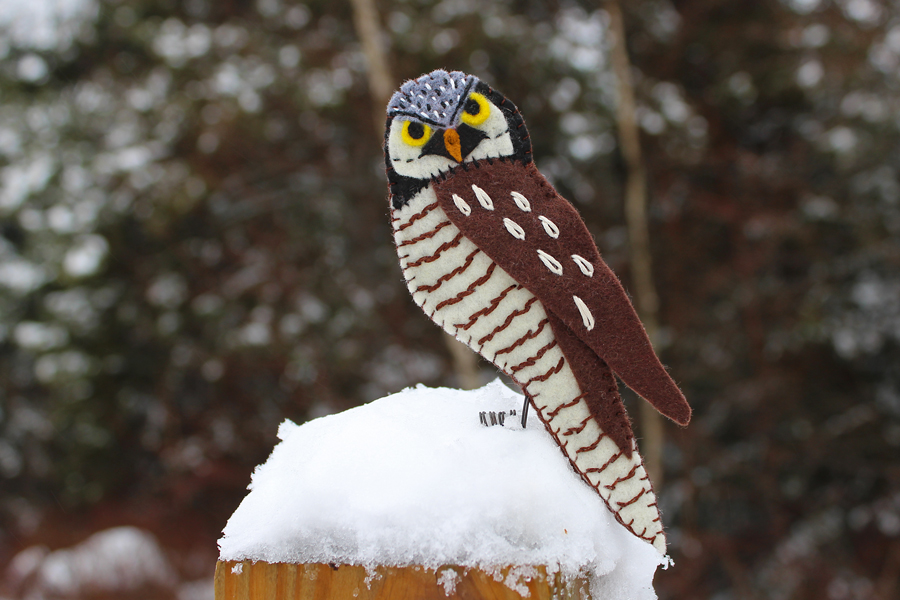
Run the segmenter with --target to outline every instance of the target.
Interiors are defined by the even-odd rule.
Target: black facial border
[[[474,91],[483,95],[502,111],[507,122],[513,147],[513,156],[503,158],[517,160],[525,164],[532,162],[532,148],[528,131],[523,118],[515,104],[483,82],[479,81],[476,85]],[[414,196],[432,181],[428,179],[419,179],[403,176],[397,173],[391,164],[388,149],[388,140],[393,119],[398,116],[405,116],[407,113],[395,112],[387,117],[383,149],[392,205],[396,209],[400,209]],[[464,106],[465,98],[461,101],[454,115]],[[465,163],[459,167],[466,168]],[[416,118],[423,120],[420,116]]]

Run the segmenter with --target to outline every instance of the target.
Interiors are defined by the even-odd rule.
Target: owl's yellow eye
[[[405,121],[403,124],[401,134],[403,140],[406,144],[417,147],[425,144],[431,136],[432,130],[428,125],[413,121]]]
[[[474,92],[469,95],[461,114],[461,121],[471,126],[476,126],[481,124],[486,121],[490,114],[490,104],[484,96]]]

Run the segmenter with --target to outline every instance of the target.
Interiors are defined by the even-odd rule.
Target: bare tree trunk
[[[619,0],[610,0],[605,6],[611,18],[612,42],[612,60],[618,83],[617,122],[621,151],[627,167],[627,177],[625,201],[625,214],[629,236],[631,272],[637,310],[652,343],[656,341],[659,327],[658,316],[659,301],[652,275],[652,258],[650,250],[647,213],[646,175],[641,154],[639,132],[635,116],[635,102],[626,43],[625,28]],[[640,402],[640,422],[642,437],[642,449],[646,469],[657,486],[662,484],[662,451],[664,440],[662,417],[648,402]]]
[[[481,384],[481,377],[478,365],[478,357],[473,351],[450,335],[445,333],[444,336],[445,342],[453,358],[455,371],[460,388],[466,390],[479,388]]]
[[[374,0],[351,0],[353,8],[354,25],[361,42],[367,63],[368,85],[375,104],[373,113],[376,130],[380,135],[385,122],[384,108],[388,102],[395,84],[389,68],[387,56],[382,44],[382,30]],[[458,384],[464,389],[473,389],[480,386],[480,375],[477,356],[460,342],[448,334],[444,334],[445,342],[452,357]]]
[[[354,25],[361,42],[367,63],[367,72],[369,88],[375,103],[375,111],[376,131],[380,132],[385,123],[384,109],[390,98],[394,86],[394,82],[389,69],[387,57],[382,44],[382,32],[374,0],[350,0],[353,7]]]

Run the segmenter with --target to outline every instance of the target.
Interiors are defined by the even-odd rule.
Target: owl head
[[[398,209],[433,179],[459,167],[466,168],[477,161],[510,160],[531,161],[531,146],[523,118],[514,104],[474,76],[457,71],[436,70],[413,80],[406,81],[388,103],[384,151],[393,204]]]

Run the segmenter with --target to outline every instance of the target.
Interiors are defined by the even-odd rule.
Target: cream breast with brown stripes
[[[544,307],[538,298],[522,286],[463,235],[439,205],[432,187],[428,185],[400,208],[392,208],[391,217],[395,242],[406,282],[415,302],[446,331],[481,354],[514,379],[534,402],[539,416],[562,449],[577,473],[596,490],[618,520],[633,533],[654,545],[660,553],[665,553],[665,540],[654,494],[636,447],[629,457],[603,432],[583,400],[583,393],[563,353],[557,344]],[[459,197],[460,210],[485,210],[484,201],[474,189],[468,198]],[[512,200],[523,206],[529,199],[513,195]],[[513,239],[517,231],[513,225],[506,226]],[[548,236],[554,232],[548,225]]]

